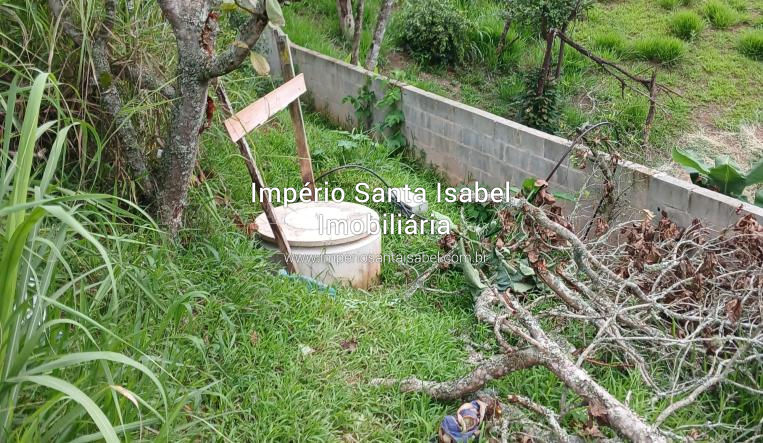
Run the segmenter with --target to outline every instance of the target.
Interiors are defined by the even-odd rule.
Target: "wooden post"
[[[311,200],[316,199],[314,178],[309,147],[305,130],[303,116],[299,99],[295,99],[289,106],[290,113],[293,123],[297,147],[297,151],[300,167],[300,171],[303,184],[306,184],[310,190]],[[282,30],[276,28],[275,33],[275,38],[279,54],[283,79],[285,82],[291,80],[295,75],[288,37]]]
[[[290,246],[275,215],[273,206],[266,193],[263,193],[260,203],[262,208],[265,213],[279,249],[284,255],[286,263],[287,269],[290,273],[296,273],[298,272],[292,260],[290,260],[291,254]],[[256,191],[265,188],[265,182],[256,164],[246,139],[242,137],[236,143],[245,162]],[[231,105],[223,86],[221,82],[217,81],[216,90],[224,115],[228,118],[234,115]]]

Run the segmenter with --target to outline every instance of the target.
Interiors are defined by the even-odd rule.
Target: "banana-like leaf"
[[[746,174],[746,185],[749,186],[757,184],[763,183],[763,158]]]
[[[708,167],[702,160],[698,158],[696,154],[690,151],[682,150],[678,148],[673,148],[672,155],[673,160],[691,172],[697,172],[703,175],[709,175]]]
[[[723,156],[716,159],[716,165],[707,172],[711,180],[711,184],[717,187],[724,194],[732,196],[737,196],[741,194],[746,186],[746,178],[734,163],[727,157]]]
[[[70,398],[84,408],[100,432],[104,440],[108,443],[121,443],[114,428],[104,413],[89,396],[72,384],[59,378],[45,375],[28,375],[24,376],[14,377],[7,380],[8,383],[31,383],[50,388],[60,392]]]

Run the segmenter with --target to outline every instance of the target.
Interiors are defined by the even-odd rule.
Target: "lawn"
[[[561,120],[556,134],[569,137],[582,123],[606,120],[614,123],[620,135],[621,151],[629,158],[652,166],[669,168],[669,153],[673,146],[691,147],[708,155],[729,154],[745,168],[761,154],[763,134],[763,64],[737,51],[739,37],[747,30],[761,27],[763,0],[729,1],[728,5],[735,13],[734,24],[725,29],[716,29],[703,18],[702,30],[690,41],[684,43],[685,53],[676,63],[661,64],[639,60],[638,45],[648,45],[647,39],[671,36],[671,20],[675,14],[691,11],[704,16],[704,1],[676,2],[674,9],[665,8],[656,0],[597,1],[583,19],[575,24],[568,34],[608,59],[618,62],[634,73],[648,77],[653,69],[659,70],[657,80],[679,94],[660,97],[660,109],[648,147],[641,146],[641,133],[648,107],[647,99],[628,90],[622,91],[618,82],[602,74],[595,65],[572,50],[568,50],[560,85]],[[381,71],[423,88],[515,120],[524,90],[523,74],[529,67],[538,66],[544,45],[525,30],[511,31],[509,39],[520,38],[498,58],[493,52],[503,26],[500,2],[479,0],[456,2],[473,25],[468,46],[469,56],[462,66],[435,66],[418,63],[396,46],[400,27],[406,24],[393,21],[385,41]],[[319,0],[314,2],[296,2],[287,8],[287,30],[294,42],[342,59],[347,57],[349,47],[340,37],[334,1]],[[379,1],[369,0],[364,22],[374,24]],[[365,48],[370,40],[370,31],[367,27],[363,40]]]
[[[141,334],[143,351],[163,355],[174,386],[182,386],[182,391],[209,387],[192,402],[188,412],[205,420],[210,425],[193,427],[207,438],[228,441],[425,441],[434,435],[442,417],[454,411],[460,402],[440,403],[420,394],[400,394],[393,389],[374,387],[368,381],[378,377],[402,378],[413,375],[424,379],[445,380],[468,373],[475,352],[488,355],[490,350],[468,349],[469,343],[493,343],[492,332],[473,318],[472,298],[458,271],[437,272],[423,290],[405,298],[410,282],[430,265],[384,264],[380,285],[370,290],[339,289],[336,297],[274,274],[278,270],[257,240],[247,236],[243,225],[261,211],[251,200],[250,182],[244,165],[218,123],[205,134],[200,168],[207,178],[193,189],[186,230],[180,232],[181,245],[176,251],[155,247],[122,251],[146,270],[141,287],[127,282],[122,288],[127,299],[138,301],[148,294],[166,309],[146,313]],[[316,160],[316,173],[340,164],[355,162],[374,169],[394,186],[422,186],[432,196],[439,177],[432,170],[390,154],[390,150],[367,139],[334,129],[314,113],[306,115],[307,133],[313,151],[322,153]],[[284,114],[251,136],[257,159],[269,186],[296,186],[299,179],[293,135],[288,115]],[[488,386],[502,394],[517,393],[557,407],[565,388],[546,369],[538,368],[513,374]],[[624,369],[588,367],[619,399],[629,396],[631,407],[648,417],[655,413],[638,376]],[[437,238],[433,236],[384,235],[382,251],[397,254],[437,252]],[[253,79],[246,72],[226,84],[236,107],[241,107],[269,88],[268,81]],[[706,409],[690,407],[673,417],[677,423],[701,423],[715,406],[705,402]],[[352,172],[331,176],[332,184],[343,186],[349,194],[356,182],[368,179]],[[457,218],[458,208],[430,201],[432,208]],[[566,420],[585,421],[586,408],[576,407]],[[132,321],[111,325],[128,336]],[[392,210],[383,203],[373,207],[381,213]],[[356,140],[354,149],[337,142]]]
[[[113,293],[101,262],[101,252],[74,232],[62,254],[67,261],[56,274],[39,265],[54,286],[57,303],[49,312],[52,332],[39,336],[36,362],[71,352],[100,351],[121,352],[151,367],[167,389],[175,429],[164,441],[282,442],[287,441],[427,441],[433,436],[443,416],[454,412],[461,402],[438,402],[422,394],[401,394],[393,388],[374,387],[368,382],[376,377],[445,380],[467,374],[478,359],[500,352],[492,329],[475,321],[472,297],[459,270],[437,270],[422,289],[407,297],[410,285],[430,264],[384,264],[380,284],[368,290],[338,288],[336,295],[308,288],[303,282],[278,275],[279,267],[248,226],[261,211],[251,197],[251,181],[237,150],[224,132],[220,112],[215,113],[211,127],[204,132],[183,228],[176,239],[167,238],[136,206],[108,195],[109,210],[76,203],[90,220],[85,225],[104,246],[113,264]],[[485,70],[420,66],[387,44],[382,70],[415,84],[511,117],[522,90],[521,69],[541,54],[538,42],[522,39],[499,60],[488,56],[503,23],[492,4],[482,0],[472,19],[480,23],[473,48],[485,54]],[[357,163],[375,170],[393,186],[423,187],[431,197],[442,177],[410,155],[375,142],[365,135],[338,130],[317,114],[306,112],[306,128],[316,174],[347,163]],[[123,417],[139,424],[130,439],[152,439],[158,423],[143,402],[156,406],[162,402],[150,380],[125,365],[97,362],[48,371],[75,384],[95,398],[116,428]],[[81,407],[49,389],[32,388],[22,394],[12,425],[29,440],[67,441],[96,430]],[[93,152],[67,154],[55,174],[63,188],[127,196],[130,180],[121,180],[119,163],[110,164],[110,138],[99,139],[94,128],[85,127],[82,145]],[[269,187],[299,187],[299,174],[293,130],[288,114],[283,112],[248,137]],[[617,115],[621,125],[635,122],[643,106],[633,98],[611,98],[600,89],[586,95],[581,92],[598,84],[591,67],[572,54],[567,60],[562,85],[565,97],[599,97],[591,110],[567,104],[560,133],[567,134],[588,115]],[[487,386],[502,396],[518,393],[557,410],[566,394],[564,425],[578,430],[588,419],[587,408],[548,371],[539,367],[512,374]],[[333,0],[295,2],[286,9],[288,29],[297,42],[344,59],[348,46],[339,43]],[[725,422],[762,416],[760,401],[720,388],[669,418],[666,427],[699,426],[722,415]],[[585,367],[606,389],[650,421],[666,404],[653,404],[640,376],[626,367],[585,363]],[[702,93],[717,106],[743,106],[759,110],[761,73],[748,68],[758,66],[729,53],[733,38],[729,33],[724,54],[714,57],[712,65],[744,70],[728,80],[752,89],[724,102],[707,90]],[[268,78],[257,78],[248,65],[223,79],[235,109],[241,109],[276,86]],[[430,235],[387,234],[383,239],[383,253],[406,254],[437,253],[439,237]],[[659,120],[656,140],[669,140],[699,119],[687,93],[670,106],[675,118]],[[135,122],[151,128],[151,109],[165,109],[167,103],[138,94],[124,107]],[[626,11],[628,3],[598,6],[574,33],[585,40],[611,19],[605,10]],[[356,183],[375,179],[355,170],[329,176],[330,184],[344,187],[350,200]],[[573,345],[582,346],[596,331],[569,323],[560,327]],[[675,85],[697,66],[687,60],[660,78]],[[431,201],[430,208],[458,220],[460,207]],[[732,127],[747,119],[744,115],[711,122],[719,128]],[[157,22],[163,22],[153,3],[141,3]],[[641,154],[664,158],[665,152],[654,146]],[[366,21],[371,22],[379,2],[370,0]],[[390,204],[371,204],[380,214],[394,211]],[[66,115],[63,108],[50,108],[44,118]],[[759,17],[761,2],[748,8],[749,17]],[[35,161],[33,170],[43,169],[47,161]],[[147,150],[156,148],[154,137],[148,137]],[[50,186],[66,200],[72,194]],[[65,286],[75,275],[82,285]],[[65,322],[74,317],[87,327]],[[55,237],[46,224],[39,231]],[[712,52],[696,50],[697,59]],[[40,182],[40,174],[33,175],[32,186]],[[5,168],[0,182],[8,184]],[[154,32],[146,26],[134,32]],[[164,51],[151,47],[155,57]]]

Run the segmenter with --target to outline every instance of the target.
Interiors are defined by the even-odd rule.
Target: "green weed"
[[[700,34],[704,27],[704,22],[699,15],[692,11],[682,11],[673,15],[670,20],[669,26],[671,34],[683,40],[688,41],[692,40]]]
[[[684,42],[674,37],[651,37],[641,39],[633,43],[632,48],[632,52],[636,58],[647,60],[652,62],[670,65],[679,62],[686,52],[686,47]]]
[[[704,4],[702,12],[704,16],[711,24],[715,29],[726,29],[736,24],[739,20],[739,14],[725,3],[724,3],[719,0],[709,0]]]
[[[625,37],[621,34],[614,31],[603,31],[593,35],[593,45],[595,49],[609,51],[614,54],[621,55],[626,54],[628,46]]]
[[[752,59],[760,61],[763,61],[763,29],[755,29],[747,31],[740,36],[737,47],[739,52]]]

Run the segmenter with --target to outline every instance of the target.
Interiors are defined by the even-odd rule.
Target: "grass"
[[[620,56],[626,53],[628,49],[626,38],[621,34],[615,31],[603,31],[593,36],[592,40],[594,48],[601,51],[608,51],[613,54]]]
[[[669,65],[678,63],[686,52],[686,45],[680,40],[673,37],[650,37],[636,40],[632,46],[632,54],[637,58],[657,63]]]
[[[719,0],[708,0],[703,7],[703,14],[705,17],[715,29],[726,29],[736,24],[739,20],[739,14],[731,7]]]
[[[161,364],[152,365],[169,397],[169,425],[171,441],[424,441],[433,435],[441,416],[454,411],[458,404],[436,402],[423,395],[402,394],[369,386],[370,378],[415,376],[442,381],[469,372],[462,336],[472,341],[493,343],[493,332],[475,322],[470,298],[457,271],[438,272],[428,284],[443,292],[418,292],[409,300],[402,296],[423,265],[384,265],[381,286],[368,291],[342,289],[333,297],[277,275],[278,268],[261,245],[238,227],[239,220],[250,221],[261,211],[251,201],[251,183],[234,146],[228,142],[217,113],[215,123],[204,135],[199,167],[206,178],[192,187],[186,223],[177,243],[168,243],[145,218],[132,216],[121,205],[79,207],[81,221],[103,245],[115,270],[113,281],[105,277],[101,252],[83,237],[69,237],[61,251],[69,266],[56,275],[56,285],[66,284],[67,277],[95,274],[75,290],[62,291],[61,306],[51,311],[51,320],[82,311],[104,328],[88,323],[96,341],[63,323],[46,336],[35,358],[48,359],[52,352],[110,351],[122,353],[141,362],[156,359]],[[684,128],[696,103],[733,104],[740,114],[727,116],[731,125],[761,105],[754,86],[760,82],[759,64],[735,52],[736,37],[729,33],[711,33],[686,50],[689,60],[661,73],[660,79],[675,88],[688,82],[704,86],[684,92],[685,97],[666,103],[672,118],[660,118],[655,127],[656,140],[671,140],[676,130]],[[471,68],[430,70],[417,65],[392,66],[420,85],[510,116],[514,100],[523,93],[520,69],[536,62],[542,45],[525,36],[484,71]],[[318,172],[343,163],[359,162],[376,170],[394,185],[423,186],[430,196],[440,178],[437,173],[364,138],[350,149],[340,143],[354,138],[313,114],[306,114],[306,127]],[[604,82],[582,58],[569,53],[559,87],[567,101],[560,133],[569,134],[579,122],[609,117],[630,132],[643,120],[645,101],[631,93],[621,97],[617,84]],[[125,388],[161,409],[161,398],[147,374],[117,364],[91,363],[58,371],[94,397],[113,425],[155,418],[142,404],[135,406]],[[13,430],[45,429],[47,440],[67,441],[96,429],[74,402],[40,388],[21,396]],[[287,115],[282,113],[250,138],[269,186],[296,186],[299,180],[292,129]],[[297,2],[285,10],[293,40],[341,58],[349,48],[340,39],[333,1]],[[630,40],[659,18],[644,11],[641,2],[596,6],[577,34],[582,42],[612,25]],[[721,388],[706,400],[678,412],[669,424],[704,424],[710,415],[760,414],[758,402]],[[549,406],[559,406],[564,388],[546,369],[538,368],[509,376],[488,386],[501,392],[523,394]],[[639,378],[626,370],[594,366],[588,368],[618,397],[649,418],[656,413]],[[224,80],[236,108],[243,107],[273,86],[266,80],[252,78],[249,68]],[[437,237],[386,235],[383,249],[397,254],[435,252]],[[483,39],[473,45],[486,55],[501,23],[489,1],[472,12]],[[36,420],[43,404],[54,414],[74,418],[71,427],[61,430]],[[373,179],[349,172],[331,176],[331,183],[351,191],[356,182]],[[77,174],[69,178],[72,164],[68,162],[55,175],[78,188]],[[33,163],[32,184],[44,177],[45,162]],[[458,209],[429,201],[433,209],[455,217]],[[568,420],[586,421],[585,407],[573,408]],[[371,24],[379,1],[369,0],[366,22]],[[145,428],[130,439],[160,439]],[[576,98],[590,96],[596,107],[579,104]],[[627,61],[634,70],[650,67],[641,61]],[[580,337],[593,331],[568,331],[570,337]],[[53,236],[54,228],[47,224],[40,233]],[[383,203],[373,207],[383,213],[391,209]],[[364,49],[371,37],[365,30]],[[127,103],[126,108],[137,108],[140,103]]]
[[[682,11],[673,15],[670,20],[670,32],[675,36],[686,41],[690,41],[696,38],[700,34],[704,27],[704,23],[701,17],[693,11]]]
[[[752,59],[760,61],[763,61],[763,29],[748,30],[739,38],[738,47],[739,52]]]

